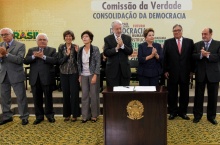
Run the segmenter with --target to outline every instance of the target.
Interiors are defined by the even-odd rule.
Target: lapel
[[[205,48],[205,46],[204,41],[201,41],[197,44],[199,44],[199,47],[197,48],[199,52],[201,52],[199,51],[203,48]]]
[[[10,52],[16,47],[16,41],[14,39],[12,43],[10,46],[7,51]],[[6,43],[4,44],[5,46],[6,49]]]
[[[124,42],[125,40],[125,35],[123,34],[121,34],[121,37]]]
[[[46,55],[50,52],[49,51],[48,47],[45,47],[43,50],[43,54]]]
[[[182,40],[181,53],[182,54],[187,50],[184,50],[188,47],[186,46],[187,44],[186,39],[184,37]]]
[[[174,50],[177,54],[181,55],[179,53],[178,47],[176,41],[176,39],[174,37],[171,45],[171,47],[172,45],[175,50]]]
[[[214,46],[215,45],[215,41],[213,39],[212,40],[208,48],[208,52],[212,51],[213,48],[216,48]],[[203,45],[206,45],[203,43]],[[204,47],[206,47],[204,46]]]
[[[39,47],[35,47],[31,50],[34,52],[35,51],[39,51]]]
[[[113,46],[117,46],[117,43],[115,38],[114,33],[110,36]]]

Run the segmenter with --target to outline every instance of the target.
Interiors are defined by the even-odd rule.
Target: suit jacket
[[[49,47],[44,48],[43,52],[46,57],[46,60],[39,58],[32,59],[33,52],[35,51],[39,51],[39,49],[38,47],[34,47],[29,49],[27,54],[24,60],[24,63],[28,65],[29,63],[30,65],[30,70],[29,74],[30,80],[30,85],[35,85],[37,80],[39,74],[39,76],[40,80],[43,86],[44,85],[48,85],[53,84],[54,77],[53,77],[55,73],[54,65],[57,63],[56,50],[55,48]]]
[[[159,60],[158,61],[155,57],[151,59],[146,61],[146,56],[147,56],[151,55],[152,51],[153,50],[147,47],[148,46],[147,42],[145,42],[140,44],[139,43],[138,50],[138,61],[139,63],[137,73],[142,76],[151,77],[160,76],[162,72],[162,66],[163,54],[161,46],[159,43],[153,43],[153,47],[157,49],[157,52],[159,56]]]
[[[210,46],[209,44],[208,52],[210,52],[209,59],[205,57],[204,56],[201,60],[200,58],[201,54],[200,50],[204,47],[204,41],[197,42],[195,45],[194,53],[193,54],[193,58],[194,58],[196,62],[195,77],[196,81],[201,82],[203,82],[205,78],[205,75],[207,75],[208,80],[211,82],[219,82],[220,80],[220,70],[219,66],[220,58],[220,42],[218,41],[212,40]]]
[[[89,69],[91,74],[100,74],[100,55],[99,48],[96,46],[90,45],[90,52],[89,65]],[[84,46],[83,46],[79,48],[78,55],[78,67],[79,75],[81,75],[82,71],[82,53]]]
[[[25,44],[22,43],[15,40],[14,39],[9,49],[8,50],[8,55],[7,57],[3,57],[2,59],[0,73],[0,82],[1,84],[4,80],[6,73],[7,72],[9,79],[12,84],[15,83],[21,82],[25,80],[25,75],[23,65],[23,60],[25,53]],[[6,43],[1,41],[0,46],[6,47]]]
[[[58,49],[58,63],[60,66],[59,65],[60,71],[60,73],[63,74],[74,73],[78,73],[77,58],[77,52],[75,50],[75,45],[73,44],[71,44],[71,49],[70,54],[68,57],[66,54],[66,44],[60,44],[59,48]],[[72,60],[73,58],[72,62],[67,61],[71,58],[70,56],[72,56]],[[68,71],[69,69],[69,73]]]
[[[104,38],[104,44],[105,42],[104,50],[104,54],[107,58],[106,69],[106,77],[113,78],[115,78],[118,72],[119,71],[121,71],[123,76],[127,78],[130,78],[131,74],[130,66],[128,58],[128,56],[132,54],[133,52],[131,41],[131,37],[127,35],[122,34],[121,37],[123,41],[124,45],[124,49],[119,49],[117,53],[115,49],[117,45],[117,43],[114,34],[112,34]],[[119,70],[119,66],[120,66],[120,69],[122,70]]]
[[[183,38],[182,43],[182,45],[181,54],[179,54],[177,43],[175,38],[173,38],[165,40],[164,45],[164,72],[169,72],[169,81],[174,82],[172,83],[177,83],[179,80],[184,83],[188,83],[190,78],[190,72],[193,72],[194,70],[194,62],[192,58],[193,51],[194,47],[194,43],[192,39],[187,38]]]

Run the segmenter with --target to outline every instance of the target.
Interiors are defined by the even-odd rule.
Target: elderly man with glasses
[[[189,87],[190,75],[191,77],[193,70],[194,72],[194,65],[192,57],[194,45],[194,43],[192,39],[186,38],[182,36],[183,30],[181,25],[177,24],[173,26],[173,34],[174,38],[172,38],[165,40],[164,45],[164,67],[165,77],[167,78],[168,92],[168,111],[170,115],[168,119],[173,120],[177,115],[186,120],[190,120],[191,119],[187,116],[187,112],[189,100]],[[179,95],[179,99],[178,96],[178,86],[180,91]],[[179,101],[179,106],[178,104]]]
[[[1,104],[3,115],[2,122],[1,120],[0,125],[6,124],[7,123],[13,121],[13,112],[9,109],[11,109],[11,87],[12,87],[17,97],[18,109],[20,116],[22,120],[22,125],[24,125],[28,124],[28,119],[29,115],[28,111],[27,100],[24,82],[25,80],[25,76],[23,66],[23,60],[25,53],[25,44],[19,42],[13,39],[13,31],[9,28],[3,28],[0,30],[0,34],[3,40],[4,41],[0,43],[0,62],[1,68],[0,72],[1,94]]]
[[[36,119],[32,124],[36,125],[40,123],[44,120],[44,114],[50,123],[54,123],[55,121],[53,107],[52,89],[52,85],[54,80],[54,76],[55,70],[54,65],[57,63],[56,50],[57,49],[47,46],[48,42],[48,38],[46,34],[44,33],[39,33],[36,38],[37,46],[29,49],[27,54],[24,60],[25,65],[30,65],[30,83],[33,96],[34,100],[35,113]],[[45,102],[45,109],[43,106],[43,102]],[[44,97],[43,99],[43,95],[44,93]]]

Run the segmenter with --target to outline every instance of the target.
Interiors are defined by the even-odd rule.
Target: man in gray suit
[[[13,117],[12,119],[13,114],[11,110],[11,87],[12,87],[17,97],[18,109],[20,116],[22,120],[22,125],[24,125],[28,124],[28,118],[29,116],[27,103],[27,99],[24,82],[25,78],[25,76],[23,66],[23,58],[25,54],[25,45],[13,39],[13,31],[9,28],[4,28],[0,30],[0,34],[3,39],[4,42],[0,42],[1,49],[3,50],[2,46],[3,48],[4,46],[5,51],[1,51],[0,56],[1,69],[0,72],[1,94],[1,104],[3,115],[2,122],[1,120],[0,125],[6,124],[7,123],[13,121]]]
[[[196,43],[193,55],[193,57],[196,61],[195,78],[196,78],[194,106],[193,110],[194,118],[193,122],[198,123],[202,117],[203,113],[203,108],[204,96],[205,86],[207,85],[208,100],[207,109],[207,120],[211,123],[215,125],[217,125],[217,121],[215,120],[216,116],[218,92],[220,77],[219,61],[220,59],[220,42],[213,39],[212,38],[212,34],[213,32],[211,28],[204,28],[202,32],[202,38],[203,40]]]
[[[42,33],[39,33],[36,38],[37,44],[38,46],[29,49],[24,61],[25,64],[30,64],[30,74],[29,72],[30,82],[31,88],[34,100],[35,111],[36,119],[33,124],[35,125],[41,123],[44,119],[44,115],[47,117],[48,121],[52,123],[55,122],[53,108],[52,90],[52,86],[54,79],[55,70],[54,66],[57,62],[56,55],[56,49],[51,47],[47,47],[48,39],[48,38],[46,34]],[[45,109],[44,111],[43,104],[45,100]],[[44,95],[44,99],[43,98],[43,93]]]

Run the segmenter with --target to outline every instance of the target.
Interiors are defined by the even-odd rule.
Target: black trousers
[[[105,69],[101,69],[100,72],[100,88],[103,88],[103,83],[105,75],[106,77],[105,73]]]
[[[138,75],[139,83],[140,86],[158,86],[159,84],[159,76],[153,77],[147,77],[140,75]]]
[[[63,93],[63,117],[70,117],[71,115],[75,118],[80,116],[79,98],[79,87],[78,74],[61,74],[60,77],[61,81],[61,85]]]
[[[113,86],[111,87],[116,86],[129,86],[130,84],[130,76],[128,77],[124,77],[121,71],[120,64],[119,66],[119,70],[118,68],[119,72],[118,70],[116,77],[114,78],[107,76],[106,77],[107,86]]]
[[[207,76],[203,82],[197,82],[196,80],[195,89],[194,107],[193,110],[194,118],[199,119],[201,119],[203,114],[203,109],[204,95],[206,84],[207,84],[208,97],[207,112],[207,118],[210,119],[215,119],[216,115],[217,104],[218,94],[219,83],[218,82],[214,82],[214,83],[208,81]]]
[[[189,82],[187,83],[180,82],[174,83],[170,81],[169,82],[169,78],[167,82],[168,92],[168,110],[169,114],[175,115],[180,114],[178,115],[183,115],[187,114],[188,105],[189,101]],[[179,87],[180,93],[179,98],[178,95],[178,89]],[[178,107],[178,103],[179,101],[179,105]]]
[[[38,76],[36,84],[31,86],[32,93],[33,95],[35,110],[36,119],[44,119],[44,115],[48,118],[54,117],[53,104],[52,89],[52,85],[42,85],[40,80],[39,76]],[[43,105],[43,101],[45,104],[45,109],[44,111]],[[44,98],[43,96],[44,93]]]

